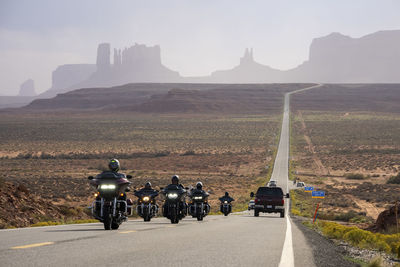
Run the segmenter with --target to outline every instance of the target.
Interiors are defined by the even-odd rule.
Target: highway
[[[156,218],[149,222],[144,222],[140,220],[131,220],[122,224],[119,230],[111,231],[104,231],[101,223],[0,230],[0,266],[120,266],[278,266],[282,267],[301,266],[316,266],[313,254],[313,250],[303,233],[292,221],[288,215],[288,200],[286,200],[286,218],[280,218],[278,214],[268,214],[260,213],[260,217],[254,217],[252,212],[245,212],[223,216],[207,216],[202,223],[190,218],[186,218],[177,225],[172,225],[166,218]],[[289,104],[291,92],[285,95],[285,102],[281,134],[277,154],[271,179],[276,180],[285,193],[290,187],[288,180],[289,134]],[[318,87],[319,85],[302,90]]]

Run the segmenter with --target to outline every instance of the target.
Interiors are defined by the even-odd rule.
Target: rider
[[[218,199],[222,202],[227,201],[229,203],[235,200],[231,197],[230,197],[228,192],[225,192],[225,195],[222,197]]]
[[[183,185],[179,183],[179,176],[177,175],[173,175],[171,179],[171,184],[166,187],[167,188],[171,186],[172,185],[176,185],[180,188],[184,190],[185,190],[184,186]],[[167,212],[166,205],[166,201],[163,206],[163,216],[166,217]],[[183,204],[182,208],[184,212],[185,216],[187,212],[187,210],[186,203],[181,203]]]
[[[139,193],[139,192],[142,193],[148,193],[148,194],[156,192],[158,190],[153,189],[151,183],[152,182],[147,181],[145,184],[145,186],[136,192]]]
[[[190,194],[191,196],[194,193],[201,193],[205,195],[205,196],[209,196],[209,194],[202,189],[203,187],[203,186],[202,182],[198,181],[200,182],[197,182],[196,187],[191,189]]]
[[[199,181],[198,183],[197,181],[196,187],[191,189],[189,196],[190,197],[191,197],[195,194],[201,194],[205,200],[209,196],[209,195],[210,194],[203,190],[203,183]],[[205,201],[206,205],[205,207],[206,211],[207,215],[208,214],[210,210],[210,206],[208,205],[206,201]]]
[[[171,184],[173,185],[177,185],[183,189],[184,189],[184,186],[183,185],[179,183],[179,176],[177,175],[173,175],[171,180]]]
[[[225,192],[225,195],[222,197],[218,199],[221,201],[220,211],[223,212],[223,207],[222,202],[223,204],[226,200],[229,204],[230,203],[235,200],[231,197],[230,197],[228,192]]]
[[[104,171],[96,176],[96,178],[107,178],[111,176],[117,178],[126,178],[126,176],[124,173],[120,173],[118,172],[120,169],[120,164],[118,160],[116,159],[111,159],[108,164],[109,170],[105,171]]]
[[[108,165],[109,169],[109,170],[104,171],[96,176],[96,179],[108,178],[115,179],[126,178],[126,176],[124,173],[120,173],[118,172],[120,169],[120,164],[118,160],[114,158],[110,160]],[[119,200],[123,200],[127,201],[127,198],[126,194],[121,195],[123,196],[119,196]],[[98,202],[96,205],[96,210],[98,210],[100,209],[100,205]],[[102,198],[99,196],[97,196],[96,200],[100,200]],[[129,201],[131,202],[131,200],[128,200]],[[126,189],[129,190],[129,189],[130,188]]]

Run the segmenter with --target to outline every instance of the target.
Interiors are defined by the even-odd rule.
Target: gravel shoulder
[[[355,267],[361,265],[348,261],[343,257],[348,256],[345,250],[341,247],[335,246],[334,242],[322,236],[318,233],[308,228],[302,224],[302,219],[295,217],[291,217],[292,221],[303,234],[305,237],[307,243],[312,249],[313,258],[316,266],[331,267],[329,266],[335,267],[339,266],[344,267]]]

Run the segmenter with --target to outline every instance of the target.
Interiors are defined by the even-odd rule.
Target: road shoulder
[[[356,267],[360,265],[350,262],[344,258],[347,255],[344,249],[335,245],[332,241],[322,236],[314,230],[308,228],[302,224],[302,220],[300,218],[292,217],[291,218],[294,225],[293,229],[301,232],[305,238],[307,244],[312,250],[312,255],[315,266],[334,267],[340,266],[343,267]],[[296,246],[294,243],[295,258],[303,259],[308,255],[300,256],[303,252],[301,247]],[[301,263],[296,261],[295,264],[297,266],[303,266]],[[293,236],[297,233],[293,232]]]

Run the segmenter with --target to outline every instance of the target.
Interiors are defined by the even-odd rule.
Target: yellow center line
[[[126,231],[118,232],[121,234],[125,234],[129,233],[138,232],[135,230],[130,230]]]
[[[169,225],[171,226],[166,226],[166,228],[170,228],[177,227],[175,226]]]
[[[55,243],[53,242],[45,242],[41,243],[36,243],[27,245],[19,246],[11,247],[11,249],[23,249],[37,247],[48,245],[51,245]]]

